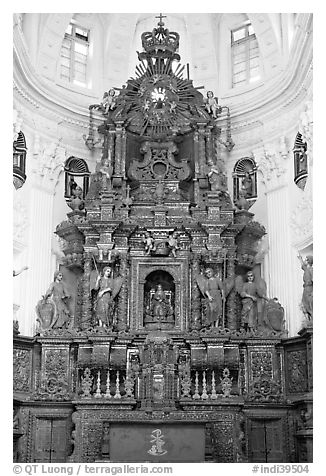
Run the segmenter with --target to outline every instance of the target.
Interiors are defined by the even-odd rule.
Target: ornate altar
[[[73,206],[65,221],[58,225],[56,233],[65,243],[61,273],[70,292],[56,298],[65,301],[70,324],[62,327],[40,324],[34,360],[37,376],[29,391],[32,407],[25,403],[21,411],[25,421],[36,421],[49,412],[48,401],[52,406],[52,413],[67,421],[62,426],[67,441],[64,461],[87,462],[102,460],[114,461],[124,440],[124,428],[130,427],[144,439],[143,461],[179,461],[177,452],[168,452],[180,439],[179,429],[187,433],[189,452],[182,452],[183,461],[194,461],[191,439],[199,437],[197,461],[209,460],[219,462],[261,461],[250,444],[262,428],[282,434],[278,442],[285,447],[282,461],[295,460],[293,445],[290,440],[289,417],[291,410],[284,387],[283,308],[277,300],[266,298],[262,284],[256,286],[258,303],[249,308],[254,325],[243,326],[243,291],[246,272],[254,268],[258,241],[266,232],[246,206],[235,208],[226,189],[224,171],[218,169],[217,145],[221,138],[222,107],[212,107],[188,78],[184,79],[178,50],[179,34],[167,30],[161,16],[157,27],[142,35],[143,52],[138,53],[139,63],[134,76],[121,88],[114,88],[102,104],[90,106],[90,132],[85,144],[92,149],[95,135],[102,137],[102,157],[90,179],[90,186],[82,208]],[[48,324],[46,304],[52,312],[48,303],[39,301],[38,312]],[[33,456],[30,447],[21,453],[21,461],[33,461]],[[231,150],[233,141],[229,135],[225,144]],[[211,180],[213,167],[220,180]],[[20,438],[24,446],[28,434]],[[126,462],[132,457],[125,451]]]

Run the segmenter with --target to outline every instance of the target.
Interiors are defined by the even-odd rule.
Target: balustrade
[[[233,381],[233,377],[230,377],[230,372],[228,368],[219,371],[210,369],[184,372],[186,371],[180,372],[179,376],[180,386],[180,399],[203,400],[201,401],[215,400],[222,398],[231,397],[239,394],[238,386]]]
[[[94,398],[113,399],[117,400],[124,399],[134,399],[135,397],[136,379],[132,371],[128,371],[111,369],[91,369],[87,367],[81,372],[79,387],[79,393],[82,398]]]

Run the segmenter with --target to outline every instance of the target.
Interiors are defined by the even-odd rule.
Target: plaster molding
[[[23,116],[21,110],[18,110],[14,108],[13,113],[13,142],[17,140],[19,132],[22,130],[23,118]]]
[[[298,204],[294,210],[291,215],[290,222],[291,233],[292,243],[295,248],[299,250],[305,248],[313,242],[313,209],[312,192],[310,187],[308,190],[302,192],[302,196]]]
[[[21,250],[25,245],[27,240],[26,233],[29,223],[27,209],[22,199],[19,194],[14,192],[13,207],[13,239],[16,244],[13,248]]]
[[[46,142],[46,139],[40,139],[39,133],[35,133],[33,148],[32,163],[30,166],[34,182],[40,186],[53,191],[58,181],[60,173],[64,168],[64,165],[67,158],[66,149],[62,146],[61,141]]]
[[[260,149],[253,152],[260,174],[262,182],[266,187],[266,192],[269,192],[278,188],[286,185],[285,178],[286,168],[286,161],[289,156],[289,149],[286,137],[282,135],[278,140],[271,143],[263,144]]]
[[[302,140],[307,143],[307,154],[310,166],[314,165],[313,164],[313,107],[312,102],[313,101],[309,100],[304,104],[304,108],[300,115],[299,122],[299,132],[302,136]]]

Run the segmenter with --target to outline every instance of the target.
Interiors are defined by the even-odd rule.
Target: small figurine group
[[[147,256],[151,254],[152,252],[154,253],[157,249],[157,245],[154,238],[151,235],[149,231],[146,231],[143,238],[143,242],[145,245],[145,251]],[[174,258],[175,256],[176,258],[176,251],[180,249],[180,247],[178,243],[178,234],[176,231],[172,231],[174,232],[170,233],[168,238],[166,241],[167,245],[171,252]]]

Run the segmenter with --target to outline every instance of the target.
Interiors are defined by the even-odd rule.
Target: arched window
[[[232,87],[234,87],[250,83],[260,79],[261,74],[260,67],[260,59],[258,42],[252,26],[249,22],[244,25],[231,31],[231,43],[232,65]]]
[[[61,49],[60,56],[60,78],[65,81],[81,86],[87,86],[87,65],[89,49],[89,30],[76,24],[75,20],[72,19],[66,30]]]
[[[233,175],[233,189],[234,201],[238,200],[240,190],[245,191],[244,195],[246,199],[253,199],[257,198],[257,167],[255,161],[250,157],[246,157],[237,161],[234,168]]]
[[[25,138],[24,134],[20,131],[17,138],[13,143],[13,182],[16,189],[21,188],[26,180],[25,170],[26,160],[26,154],[27,150]]]
[[[67,199],[71,198],[73,194],[73,190],[78,186],[82,187],[83,193],[83,198],[85,198],[88,191],[89,183],[89,179],[90,173],[88,169],[87,163],[82,159],[71,156],[66,162],[64,170],[65,172],[65,198]]]
[[[307,151],[307,144],[302,141],[302,136],[299,132],[296,137],[294,146],[293,150],[294,158],[294,182],[299,188],[303,190],[305,186],[307,180],[308,174],[308,163],[306,151]]]

